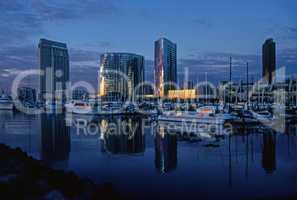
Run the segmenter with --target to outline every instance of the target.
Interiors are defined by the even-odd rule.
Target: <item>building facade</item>
[[[107,99],[112,101],[127,100],[132,100],[137,95],[143,95],[143,86],[140,85],[144,82],[144,57],[139,55],[128,53],[106,53],[100,56],[99,87],[99,96]]]
[[[40,90],[41,100],[50,102],[57,101],[65,101],[68,90],[67,90],[69,82],[69,56],[68,52],[67,45],[63,43],[52,41],[44,39],[41,39],[39,43],[39,49],[40,69],[42,73],[40,77]]]
[[[177,83],[177,48],[176,44],[165,38],[161,38],[155,42],[155,69],[154,73],[155,77],[155,95],[159,97],[167,96],[169,90],[174,90]]]
[[[276,63],[276,45],[273,39],[267,39],[263,45],[262,54],[263,72],[262,70],[263,75],[263,79],[269,84],[273,83],[275,79]]]

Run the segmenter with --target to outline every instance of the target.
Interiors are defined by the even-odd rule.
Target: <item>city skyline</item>
[[[221,199],[272,199],[276,200],[297,199],[297,0],[251,0],[247,1],[221,0],[149,0],[0,0],[0,188],[0,195],[5,199],[63,199],[76,200],[119,199],[169,200],[192,199],[214,200]]]
[[[153,80],[154,54],[152,42],[161,37],[167,37],[178,44],[178,70],[179,80],[183,79],[185,68],[191,68],[190,80],[202,80],[206,71],[209,75],[209,80],[215,82],[228,79],[228,64],[229,56],[233,57],[234,80],[244,79],[242,66],[248,61],[250,65],[251,78],[261,77],[261,44],[268,38],[273,37],[277,43],[277,67],[286,66],[289,76],[296,75],[295,67],[297,63],[296,52],[297,52],[296,21],[292,20],[296,14],[293,8],[297,6],[295,1],[288,1],[284,3],[275,1],[263,2],[234,3],[230,2],[205,3],[190,1],[186,6],[180,2],[167,1],[155,3],[138,2],[134,1],[130,4],[126,4],[120,1],[87,1],[82,4],[79,0],[71,5],[65,1],[54,1],[50,3],[33,1],[18,1],[11,3],[0,4],[2,24],[0,29],[7,31],[1,35],[2,47],[0,51],[0,86],[8,89],[11,81],[21,71],[25,69],[38,68],[37,47],[38,40],[43,37],[67,43],[69,48],[72,81],[84,80],[90,77],[98,69],[100,54],[107,52],[133,52],[144,56],[146,60],[146,80]],[[143,28],[131,31],[128,27],[134,24],[140,24]],[[97,77],[93,77],[89,80],[93,85],[97,85]],[[101,11],[99,14],[93,10]]]

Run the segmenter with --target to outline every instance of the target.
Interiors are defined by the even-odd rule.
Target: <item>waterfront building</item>
[[[106,53],[100,56],[99,87],[99,96],[105,100],[114,101],[122,100],[123,101],[128,100],[132,100],[137,95],[143,95],[143,86],[140,85],[144,82],[144,56],[128,53]]]
[[[39,53],[40,69],[42,73],[40,77],[40,90],[41,100],[45,102],[45,101],[51,103],[60,101],[61,103],[65,102],[68,92],[67,88],[69,88],[67,85],[69,81],[69,56],[68,52],[67,45],[64,43],[57,42],[44,39],[41,39],[39,43]]]
[[[276,45],[272,38],[265,41],[264,45],[263,43],[262,54],[262,59],[263,69],[262,71],[263,79],[269,84],[273,83],[275,78],[276,64]]]
[[[183,100],[190,99],[196,99],[198,94],[197,95],[197,91],[194,89],[183,89],[179,90],[169,90],[168,92],[168,96],[166,96],[170,99],[185,99]]]
[[[161,38],[155,42],[155,69],[154,73],[155,77],[155,95],[159,97],[167,96],[169,90],[174,90],[177,83],[177,45],[169,40],[165,38]]]

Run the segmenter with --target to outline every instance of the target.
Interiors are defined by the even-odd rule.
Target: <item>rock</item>
[[[47,199],[51,200],[78,199],[102,199],[102,197],[111,197],[114,199],[122,199],[120,195],[114,191],[112,184],[110,184],[99,186],[89,180],[84,180],[79,177],[73,172],[66,172],[59,170],[54,170],[49,168],[41,161],[36,160],[21,151],[21,149],[12,149],[6,145],[0,144],[0,193],[4,196],[8,196],[12,199]]]

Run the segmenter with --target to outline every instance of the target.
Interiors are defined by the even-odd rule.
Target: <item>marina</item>
[[[157,1],[80,0],[27,0],[5,1],[0,3],[0,114],[0,198],[22,200],[186,200],[198,199],[207,200],[296,200],[297,196],[297,45],[296,1],[186,1],[169,0]]]
[[[287,123],[285,132],[277,132],[267,129],[261,129],[257,126],[249,126],[239,131],[234,130],[233,134],[213,139],[205,137],[197,138],[193,136],[169,131],[150,124],[146,127],[143,127],[142,117],[124,116],[105,117],[98,119],[92,119],[87,123],[94,123],[100,127],[98,134],[86,134],[82,131],[78,133],[75,124],[67,124],[64,115],[47,114],[31,116],[20,113],[10,113],[0,111],[0,115],[2,131],[0,135],[0,141],[12,147],[19,147],[33,157],[42,160],[55,169],[62,169],[66,171],[73,171],[81,177],[89,178],[96,183],[111,182],[114,188],[123,194],[137,198],[151,199],[156,196],[176,199],[193,197],[191,191],[196,190],[197,195],[210,199],[217,199],[223,196],[233,199],[237,199],[244,195],[245,197],[258,198],[270,196],[290,196],[296,195],[295,185],[297,180],[295,179],[297,163],[297,136],[296,125]],[[210,184],[217,189],[215,193],[207,193]],[[150,188],[153,190],[145,197],[141,195]],[[131,131],[125,132],[122,123],[129,127]],[[177,189],[165,194],[163,190],[173,188]],[[138,179],[130,179],[136,175]],[[260,187],[261,193],[256,192]],[[113,131],[109,131],[112,126]]]

